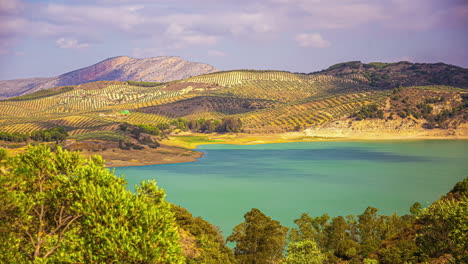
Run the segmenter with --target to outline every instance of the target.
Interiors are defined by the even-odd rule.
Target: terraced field
[[[392,89],[376,89],[367,84],[361,75],[348,74],[343,77],[319,74],[296,74],[287,72],[273,71],[237,70],[236,71],[218,72],[189,78],[184,80],[158,84],[153,87],[134,86],[127,83],[112,84],[91,89],[85,85],[81,86],[56,88],[52,91],[43,91],[22,97],[0,101],[0,131],[25,133],[60,126],[64,127],[72,135],[76,135],[98,131],[115,131],[121,123],[156,125],[160,123],[167,123],[176,118],[182,117],[189,120],[208,119],[221,119],[225,117],[236,117],[241,119],[245,132],[261,133],[291,131],[329,122],[348,116],[368,104],[377,104],[383,107],[392,95]],[[417,89],[423,90],[446,91],[453,93],[466,93],[467,90],[442,86],[425,86]]]

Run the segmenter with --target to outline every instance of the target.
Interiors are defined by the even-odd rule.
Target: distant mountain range
[[[141,59],[137,59],[125,56],[120,56],[107,59],[94,65],[73,71],[55,77],[45,78],[34,78],[11,80],[0,81],[0,99],[9,98],[34,92],[39,90],[62,86],[76,85],[89,82],[100,81],[128,81],[126,80],[149,82],[164,82],[183,79],[193,76],[209,73],[217,71],[213,66],[207,64],[190,62],[178,57],[160,57]]]

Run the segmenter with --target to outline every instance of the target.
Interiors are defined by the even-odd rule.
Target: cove
[[[426,206],[450,190],[454,184],[468,175],[468,140],[420,140],[416,141],[398,141],[306,142],[240,146],[236,145],[200,145],[198,149],[205,155],[196,162],[187,163],[115,168],[117,175],[124,175],[131,190],[143,180],[155,179],[160,187],[165,189],[168,201],[186,208],[195,216],[201,216],[213,224],[219,226],[225,237],[230,234],[233,227],[243,221],[243,215],[252,208],[258,208],[274,219],[289,227],[295,227],[293,220],[299,218],[304,211],[314,217],[327,213],[331,216],[355,214],[360,215],[369,205],[378,208],[380,214],[391,214],[395,212],[400,215],[408,213],[410,206],[417,201]]]

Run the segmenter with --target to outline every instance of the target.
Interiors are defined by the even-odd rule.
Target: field
[[[179,117],[189,120],[210,119],[221,119],[227,117],[239,118],[242,122],[244,133],[272,133],[296,131],[346,118],[360,110],[363,106],[373,104],[384,107],[392,96],[393,89],[382,89],[370,86],[361,75],[336,76],[319,74],[298,74],[276,71],[234,70],[236,71],[219,72],[193,77],[183,80],[142,86],[135,82],[61,87],[0,101],[0,131],[25,133],[60,126],[64,127],[74,138],[109,137],[115,141],[118,135],[110,131],[116,131],[121,123],[156,125],[160,123],[168,123]],[[418,91],[429,91],[449,93],[453,101],[465,94],[467,90],[442,86],[423,86],[413,90]],[[110,134],[101,134],[107,130]]]

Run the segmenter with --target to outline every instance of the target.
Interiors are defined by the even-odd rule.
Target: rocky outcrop
[[[304,130],[305,136],[346,138],[377,139],[405,138],[432,137],[440,137],[451,136],[468,137],[468,125],[465,123],[456,128],[450,129],[427,129],[423,128],[423,121],[411,119],[397,119],[393,120],[371,119],[357,121],[350,119],[345,119],[343,120],[335,121],[324,125],[318,126]]]
[[[178,57],[160,57],[139,59],[123,56],[107,59],[94,65],[63,74],[55,77],[47,78],[37,78],[0,81],[0,99],[12,97],[34,92],[40,90],[60,86],[76,85],[89,82],[98,81],[125,81],[129,80],[151,82],[165,82],[175,80],[184,79],[193,76],[215,72],[216,70],[213,66],[206,64],[190,62]]]

